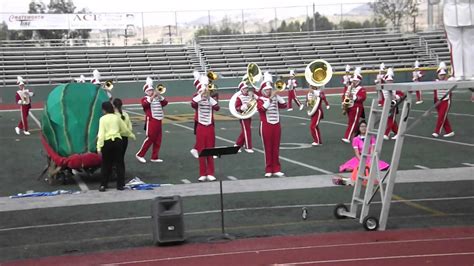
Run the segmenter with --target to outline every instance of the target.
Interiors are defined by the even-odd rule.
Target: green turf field
[[[33,209],[2,212],[2,204],[17,201],[5,197],[24,191],[82,190],[81,195],[100,198],[104,193],[97,192],[100,176],[82,177],[68,184],[52,186],[37,177],[47,162],[39,138],[38,125],[30,118],[32,136],[18,136],[13,132],[20,112],[0,112],[1,126],[0,139],[2,164],[0,194],[0,261],[23,258],[29,258],[151,245],[150,200],[137,200],[110,203],[105,200],[98,204],[66,204],[52,208],[34,208],[35,199],[27,199]],[[256,192],[224,194],[226,226],[228,232],[238,237],[246,237],[362,230],[362,226],[354,220],[337,220],[333,218],[334,204],[351,201],[352,187],[324,186],[316,188],[296,189],[258,192],[258,187],[252,189]],[[130,142],[126,157],[127,179],[137,176],[148,183],[170,183],[178,191],[192,185],[200,186],[204,190],[213,184],[184,184],[198,182],[198,163],[189,152],[194,143],[192,111],[189,103],[169,104],[165,110],[168,117],[163,127],[164,133],[161,154],[164,164],[140,164],[134,156],[144,138],[142,108],[135,105],[125,107],[132,117],[137,140]],[[317,147],[310,147],[309,120],[305,112],[281,110],[282,148],[280,153],[283,171],[291,184],[291,177],[313,176],[338,172],[338,166],[353,156],[351,146],[340,141],[345,129],[346,119],[341,113],[339,96],[328,96],[332,108],[325,112],[325,118],[320,126],[324,145]],[[473,225],[474,205],[473,180],[442,182],[445,176],[437,176],[439,182],[426,182],[397,184],[387,229]],[[470,101],[470,92],[455,93],[449,118],[456,133],[455,138],[431,138],[436,116],[432,115],[419,124],[405,140],[399,169],[404,170],[427,168],[465,169],[474,176],[474,162],[474,105]],[[183,203],[186,235],[189,242],[204,241],[220,232],[219,199],[216,191],[200,196],[184,196]],[[263,179],[264,167],[261,141],[258,135],[258,117],[254,117],[253,142],[256,150],[254,154],[241,153],[216,160],[216,176],[225,179],[225,188],[233,185],[235,179],[260,181],[268,186],[277,178]],[[230,116],[226,102],[222,102],[216,125],[217,146],[233,145],[240,131],[239,122]],[[425,95],[425,104],[415,106],[410,115],[414,119],[430,106],[432,95]],[[121,201],[121,195],[146,193],[139,191],[118,192],[112,189],[106,195],[116,201]],[[385,141],[382,158],[389,162],[394,141]],[[301,207],[308,207],[309,215],[307,221],[301,218]],[[41,198],[43,202],[65,199],[60,197]],[[33,115],[39,119],[41,110],[33,110]],[[159,197],[161,191],[158,187],[152,193]],[[376,204],[371,210],[376,213],[380,206]]]

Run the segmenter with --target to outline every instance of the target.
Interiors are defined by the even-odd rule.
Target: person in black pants
[[[97,142],[97,152],[102,155],[102,162],[101,171],[102,177],[101,184],[99,191],[104,192],[107,187],[109,179],[112,173],[112,169],[115,167],[117,174],[117,190],[123,190],[125,183],[125,169],[123,153],[123,145],[122,136],[127,136],[135,140],[134,134],[130,131],[122,120],[115,114],[113,105],[109,102],[104,102],[102,105],[102,110],[104,114],[99,121],[99,128]]]

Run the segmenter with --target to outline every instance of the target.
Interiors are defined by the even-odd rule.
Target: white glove
[[[214,98],[210,97],[210,100],[209,98],[211,106],[214,106],[218,104],[218,103]]]
[[[263,105],[264,108],[267,109],[268,109],[268,108],[270,105],[270,100],[266,99],[265,98]]]
[[[22,100],[18,100],[18,102],[17,103],[21,105],[23,102]]]
[[[243,104],[242,106],[241,104],[240,110],[244,112],[245,111],[248,109],[248,105],[247,104]]]
[[[353,95],[353,100],[356,101],[357,99],[357,95]]]
[[[326,108],[328,111],[330,109],[330,105],[327,105]]]
[[[192,100],[197,103],[202,100],[202,98],[201,94],[197,94]]]

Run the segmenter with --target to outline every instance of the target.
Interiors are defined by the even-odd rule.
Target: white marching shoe
[[[389,140],[389,136],[388,135],[384,135],[383,138],[385,140]]]
[[[32,134],[28,131],[24,131],[24,133],[23,131],[24,135],[30,135]]]
[[[289,108],[289,109],[286,110],[288,111],[293,111],[293,108]]]
[[[283,172],[277,172],[272,174],[275,176],[280,177],[281,177],[285,175]]]
[[[340,139],[345,143],[350,143],[350,140],[345,138]]]
[[[152,159],[149,161],[154,162],[160,163],[164,161],[161,159]]]
[[[416,104],[421,104],[425,101],[421,100],[420,101],[416,101],[415,105]]]
[[[20,133],[20,128],[19,127],[15,127],[15,131],[18,136]]]
[[[207,180],[207,176],[200,176],[198,179],[199,182],[203,182]]]
[[[214,176],[210,175],[208,175],[207,178],[208,181],[215,181],[216,179]]]
[[[244,150],[248,153],[254,153],[254,150],[252,149],[246,149]]]
[[[439,134],[437,133],[432,133],[432,136],[436,138],[440,137],[439,136]]]
[[[311,146],[312,145],[313,146],[317,146],[322,145],[320,143],[312,142]]]
[[[455,135],[454,131],[447,134],[444,134],[443,137],[453,137]]]
[[[391,138],[392,140],[396,140],[398,138],[398,134],[396,135]]]
[[[143,157],[141,157],[137,155],[135,155],[136,159],[141,163],[146,163],[146,159]]]
[[[191,149],[190,152],[193,156],[193,157],[198,158],[199,158],[198,151],[195,149]]]
[[[241,153],[242,151],[242,149],[240,149],[239,148],[238,153]],[[234,143],[234,147],[239,147],[239,145],[235,144]]]
[[[300,111],[304,109],[304,105],[302,103],[299,107],[299,109]]]
[[[272,173],[265,173],[265,175],[263,176],[267,177],[271,177],[272,175]]]

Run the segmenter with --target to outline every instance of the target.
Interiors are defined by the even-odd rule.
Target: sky
[[[160,0],[156,1],[150,0],[133,0],[129,1],[119,0],[73,0],[78,10],[87,7],[93,12],[143,12],[196,10],[223,9],[249,9],[269,7],[302,6],[311,6],[313,2],[317,5],[344,5],[346,3],[350,5],[357,3],[363,3],[373,1],[371,0],[320,0],[316,1],[300,0],[276,0],[268,1],[240,0],[236,1],[228,0],[215,1],[207,0]],[[20,13],[27,12],[29,4],[32,0],[0,0],[0,13]],[[44,0],[44,4],[48,4],[50,0]]]

